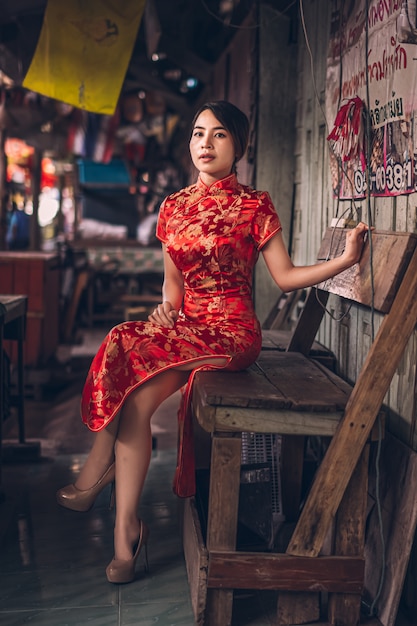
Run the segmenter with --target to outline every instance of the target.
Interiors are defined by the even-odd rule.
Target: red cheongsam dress
[[[184,298],[179,317],[173,328],[163,328],[150,322],[130,321],[115,326],[106,337],[92,362],[86,381],[82,398],[82,419],[92,431],[99,431],[114,419],[129,394],[148,380],[161,372],[185,363],[195,363],[195,367],[185,388],[179,412],[179,438],[178,461],[174,482],[174,491],[184,497],[194,494],[195,484],[191,424],[189,412],[189,401],[194,374],[199,368],[199,361],[211,356],[227,358],[227,364],[222,368],[229,370],[244,369],[254,362],[261,350],[261,329],[254,310],[252,295],[252,274],[260,250],[271,237],[281,229],[280,222],[268,193],[256,191],[239,183],[233,174],[207,187],[199,178],[197,183],[167,197],[161,206],[157,227],[157,236],[166,246],[167,251],[184,278]],[[204,370],[216,367],[204,365]]]

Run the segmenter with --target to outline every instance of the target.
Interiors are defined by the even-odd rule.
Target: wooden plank
[[[282,438],[281,457],[281,469],[283,478],[282,485],[283,510],[287,521],[297,521],[301,504],[301,494],[303,471],[305,437],[297,437],[287,436]],[[301,624],[311,620],[317,620],[320,615],[320,595],[316,593],[297,593],[293,591],[283,591],[278,594],[277,603],[277,625],[284,625]]]
[[[188,579],[190,590],[191,603],[196,624],[199,626],[204,624],[204,617],[206,604],[207,588],[207,579],[208,555],[201,532],[201,528],[194,498],[186,498],[184,502],[183,529],[183,546]]]
[[[262,350],[278,350],[284,352],[286,351],[292,335],[291,331],[285,330],[276,330],[269,329],[265,330],[262,330]],[[314,357],[318,356],[329,357],[333,356],[330,350],[317,341],[314,341],[309,354],[310,357]]]
[[[289,435],[282,437],[280,463],[282,475],[284,478],[281,485],[282,503],[283,510],[286,522],[293,522],[298,518],[301,502],[302,483],[305,448],[305,437]]]
[[[263,324],[263,328],[268,329],[290,329],[291,317],[293,309],[295,308],[302,295],[304,290],[300,289],[287,293],[282,293],[268,315]]]
[[[390,312],[384,319],[347,404],[344,417],[318,470],[312,487],[287,550],[288,554],[318,556],[326,535],[365,444],[408,340],[416,325],[417,319],[417,251],[411,260]]]
[[[336,555],[349,556],[363,556],[365,540],[365,527],[367,503],[367,493],[369,450],[369,443],[364,449],[343,497],[337,513],[335,530],[334,551]],[[333,593],[329,595],[328,608],[328,615],[330,623],[340,626],[348,626],[359,623],[361,608],[361,594],[347,594],[344,590],[343,593]]]
[[[248,408],[262,408],[280,409],[288,406],[288,399],[266,378],[261,370],[254,365],[247,370],[237,372],[217,371],[197,372],[194,385],[199,388],[205,404],[216,406],[228,406]]]
[[[269,409],[257,410],[234,409],[230,407],[219,407],[215,409],[212,425],[212,431],[246,432],[273,433],[301,436],[305,435],[332,436],[336,431],[342,417],[343,410],[329,412],[309,411],[295,411],[291,409],[274,412]]]
[[[374,306],[376,310],[387,313],[390,309],[392,303],[413,252],[416,246],[417,236],[412,233],[404,233],[388,231],[373,231],[372,237],[373,278],[374,294]],[[365,246],[360,262],[333,278],[320,285],[320,288],[370,307],[372,303],[372,295],[370,253],[370,245],[368,240]],[[318,254],[318,260],[324,260],[338,256],[342,253],[345,243],[346,229],[327,229]]]
[[[327,303],[329,295],[326,291],[317,290],[313,287],[310,291],[300,315],[297,325],[292,335],[289,343],[287,347],[287,352],[298,352],[305,355],[309,354],[318,331],[325,312],[325,307]]]
[[[241,438],[237,436],[220,438],[215,436],[212,442],[212,449],[210,483],[207,531],[207,547],[211,558],[212,551],[221,550],[235,550],[236,546],[240,479],[241,453]],[[233,586],[229,589],[224,590],[214,589],[210,590],[207,595],[207,624],[221,624],[227,626],[231,625],[233,602]]]
[[[215,476],[211,472],[210,483],[207,540],[207,546],[209,550],[234,549],[236,545],[236,540],[241,459],[241,437],[218,437],[214,436],[212,443],[211,467],[217,471]]]
[[[296,411],[332,411],[344,408],[350,395],[352,387],[329,370],[321,367],[314,361],[299,353],[275,353],[266,352],[261,354],[257,362],[264,372],[267,378],[288,402],[287,406]]]
[[[374,605],[382,626],[394,626],[403,589],[403,585],[417,525],[417,453],[388,433],[382,443],[378,477],[376,472],[375,458],[371,459],[370,467],[369,492],[373,507],[368,517],[365,551],[365,596],[370,604],[376,596],[379,587],[381,573],[384,574],[380,597]],[[382,519],[382,525],[386,544],[384,571],[382,560],[381,533],[376,504],[376,491],[377,479],[379,484]]]
[[[283,409],[329,411],[344,408],[353,387],[325,368],[321,368],[317,363],[298,353],[286,353],[262,351],[255,365],[248,370],[237,372],[214,371],[210,372],[197,372],[195,385],[199,387],[204,403],[211,405],[250,408],[266,408],[279,411]]]
[[[320,615],[320,611],[319,594],[306,592],[302,593],[292,592],[278,592],[277,613],[277,626],[292,626],[295,624],[303,624],[312,620],[316,622]]]
[[[364,559],[360,557],[325,556],[314,559],[307,557],[295,557],[283,554],[223,551],[211,550],[210,554],[207,584],[209,588],[230,588],[276,590],[311,591],[341,591],[354,594],[361,593],[363,588],[364,566]]]

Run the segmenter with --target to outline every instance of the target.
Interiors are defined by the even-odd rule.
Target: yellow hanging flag
[[[23,82],[23,86],[48,97],[68,103],[81,109],[102,114],[113,114],[115,110],[134,45],[146,0],[66,0],[48,0],[38,44],[27,74]]]

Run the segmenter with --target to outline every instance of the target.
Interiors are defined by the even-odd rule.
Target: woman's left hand
[[[345,259],[349,266],[353,265],[359,261],[361,257],[364,245],[370,229],[367,224],[361,222],[354,228],[346,230],[346,236],[345,249],[342,256]]]
[[[148,316],[148,320],[160,326],[171,328],[173,328],[176,321],[178,317],[178,311],[175,309],[173,307],[169,301],[165,301],[160,304],[154,309],[153,313]]]

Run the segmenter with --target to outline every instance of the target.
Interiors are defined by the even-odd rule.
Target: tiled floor
[[[59,487],[73,481],[90,445],[92,436],[81,423],[78,413],[80,391],[89,359],[82,345],[72,350],[72,357],[64,356],[65,364],[57,368],[51,381],[54,390],[40,400],[26,399],[27,442],[41,441],[41,459],[31,462],[6,462],[3,466],[2,482],[5,499],[0,505],[0,626],[7,626],[57,626],[90,624],[94,626],[190,626],[194,624],[179,527],[181,502],[172,494],[171,485],[175,464],[177,396],[167,401],[154,417],[153,428],[157,441],[139,512],[151,529],[149,544],[149,574],[144,573],[142,554],[138,562],[136,581],[127,585],[112,585],[106,581],[105,568],[112,556],[113,511],[109,511],[109,487],[101,494],[90,513],[77,513],[61,508],[55,502],[55,492]],[[249,596],[236,600],[235,625],[269,626],[272,622],[271,612],[274,601],[270,594],[261,599]],[[14,418],[5,423],[6,437],[12,442],[17,433]]]
[[[150,527],[149,554],[150,572],[145,575],[142,558],[138,561],[136,581],[127,585],[112,585],[106,581],[104,569],[112,556],[113,512],[108,509],[109,487],[99,496],[93,509],[87,513],[77,513],[60,508],[55,501],[55,491],[61,486],[73,481],[91,444],[92,436],[81,423],[79,416],[79,397],[87,365],[103,333],[89,334],[87,343],[59,353],[60,364],[56,368],[42,400],[26,399],[27,440],[41,442],[41,457],[34,461],[4,463],[2,482],[5,498],[0,504],[0,626],[80,626],[84,624],[95,626],[192,626],[194,622],[182,549],[179,523],[181,502],[172,494],[171,485],[175,462],[177,396],[167,401],[154,417],[153,428],[157,441],[139,513]],[[235,599],[234,626],[271,626],[274,622],[275,593],[264,594],[242,594]],[[15,420],[11,419],[5,423],[6,436],[13,441],[16,436]],[[396,626],[413,626],[399,619]]]

